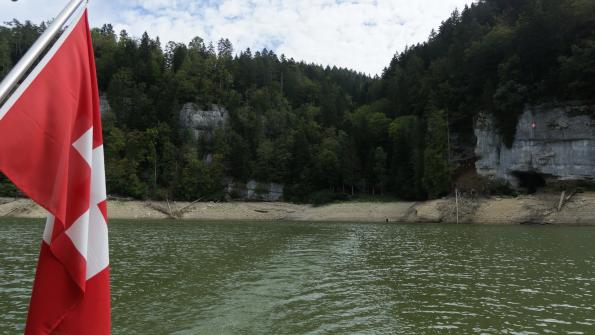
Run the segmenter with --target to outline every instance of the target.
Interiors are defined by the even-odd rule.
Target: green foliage
[[[516,195],[516,193],[508,182],[501,180],[489,180],[487,183],[487,190],[490,195],[501,195],[512,196]]]
[[[347,195],[342,193],[337,193],[332,191],[326,190],[321,190],[312,193],[309,195],[308,202],[315,206],[319,206],[335,202],[336,201],[347,200]]]
[[[16,197],[20,195],[21,195],[17,188],[2,174],[0,172],[0,197]]]
[[[316,148],[316,152],[313,158],[315,167],[313,171],[314,176],[313,177],[317,185],[321,185],[329,187],[332,187],[340,183],[340,176],[337,172],[340,168],[339,154],[340,154],[339,140],[334,129],[329,129],[328,133],[323,138],[321,142]]]
[[[527,89],[522,85],[513,81],[509,81],[502,84],[496,91],[493,96],[493,100],[495,105],[494,112],[497,126],[503,138],[505,144],[510,148],[513,144],[516,131],[516,126],[524,108],[524,101],[526,101],[526,95]]]
[[[561,65],[560,74],[560,79],[568,84],[565,91],[567,95],[577,98],[588,99],[593,99],[593,95],[595,91],[595,40],[589,40],[582,46],[573,45],[570,56],[562,56],[559,60]]]
[[[508,145],[512,142],[517,120],[525,105],[571,99],[592,99],[592,82],[590,73],[594,67],[589,45],[595,38],[595,8],[592,1],[574,0],[533,0],[511,1],[484,0],[472,4],[460,12],[454,12],[426,42],[409,48],[395,57],[383,75],[384,95],[388,96],[393,103],[397,115],[416,115],[421,117],[429,100],[437,107],[448,111],[451,131],[470,135],[474,119],[478,112],[484,111],[493,112],[499,128]]]
[[[0,27],[0,78],[4,77],[8,72],[11,66],[10,52],[10,48],[8,42],[7,33],[7,29],[3,27]]]
[[[427,123],[426,142],[426,147],[424,153],[424,171],[423,182],[424,186],[427,191],[430,198],[435,198],[444,195],[449,192],[451,185],[451,171],[447,158],[447,134],[448,130],[444,111],[433,109],[429,111]]]
[[[217,161],[213,164],[208,165],[189,153],[184,161],[184,166],[181,170],[178,181],[176,185],[174,194],[178,199],[192,201],[199,199],[209,200],[210,199],[217,200],[222,197],[222,174],[221,165]]]
[[[388,177],[387,172],[387,155],[385,151],[382,147],[377,147],[374,152],[373,157],[373,174],[371,178],[373,183],[373,189],[372,193],[375,194],[376,192],[377,187],[382,195],[384,192]]]
[[[422,199],[425,195],[422,181],[424,168],[423,163],[423,149],[422,144],[423,140],[421,124],[418,116],[406,116],[398,117],[389,125],[389,135],[391,140],[392,152],[392,161],[390,165],[390,170],[388,184],[395,192],[399,196],[406,199]]]
[[[306,64],[265,49],[256,51],[248,49],[236,52],[229,39],[220,39],[215,45],[195,36],[189,44],[170,42],[162,46],[160,40],[145,33],[140,38],[130,37],[126,31],[116,33],[110,24],[92,30],[100,92],[110,103],[111,111],[103,116],[108,189],[109,193],[138,198],[221,199],[225,180],[285,183],[285,200],[324,203],[337,194],[365,197],[369,194],[379,193],[404,199],[420,199],[445,195],[451,189],[450,138],[473,139],[473,123],[479,112],[491,112],[507,146],[513,143],[517,120],[526,105],[561,100],[592,100],[595,89],[595,6],[592,0],[481,0],[452,13],[426,42],[411,46],[396,54],[381,76],[373,78],[345,69]],[[13,21],[0,26],[0,79],[4,76],[45,28],[28,22]],[[229,112],[229,123],[196,141],[181,125],[179,111],[188,101],[207,109],[214,104],[224,106]]]

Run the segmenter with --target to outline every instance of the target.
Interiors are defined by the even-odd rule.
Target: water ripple
[[[550,333],[595,334],[593,283],[595,279],[595,228],[523,227],[302,223],[222,223],[117,221],[110,224],[112,275],[113,334],[460,334],[535,334]],[[0,226],[0,335],[22,332],[42,229],[42,222],[22,220],[3,220]]]

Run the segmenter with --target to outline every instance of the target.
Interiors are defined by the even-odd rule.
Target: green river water
[[[110,222],[113,334],[480,334],[595,334],[595,227],[548,227],[457,225],[407,225],[385,224],[247,222],[114,221]],[[22,334],[44,221],[3,219],[0,223],[0,334]]]

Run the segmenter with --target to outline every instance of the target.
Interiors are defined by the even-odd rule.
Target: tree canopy
[[[163,42],[144,33],[139,39],[123,31],[116,33],[110,24],[92,30],[100,92],[112,108],[103,116],[105,140],[108,190],[113,194],[137,198],[218,199],[223,197],[223,186],[227,179],[284,183],[286,200],[307,201],[313,192],[390,194],[405,199],[421,199],[441,196],[449,192],[455,164],[452,159],[450,141],[454,136],[465,145],[473,145],[473,123],[479,112],[491,113],[506,143],[512,144],[518,118],[526,104],[570,100],[592,100],[595,89],[595,2],[586,0],[481,0],[451,14],[425,42],[411,46],[396,54],[380,76],[372,78],[352,70],[304,63],[266,49],[236,51],[228,38],[212,43],[195,36],[190,43]],[[15,20],[0,27],[0,79],[4,76],[45,28],[45,24],[22,23]],[[212,105],[224,106],[229,112],[229,123],[207,140],[196,140],[180,125],[179,116],[182,105],[191,102],[206,108]],[[14,189],[0,179],[0,192],[14,194]]]

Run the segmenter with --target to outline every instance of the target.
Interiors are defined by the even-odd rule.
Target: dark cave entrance
[[[516,171],[511,174],[519,181],[518,186],[526,189],[529,194],[535,193],[538,189],[546,186],[546,181],[543,175],[536,172],[528,171]]]

